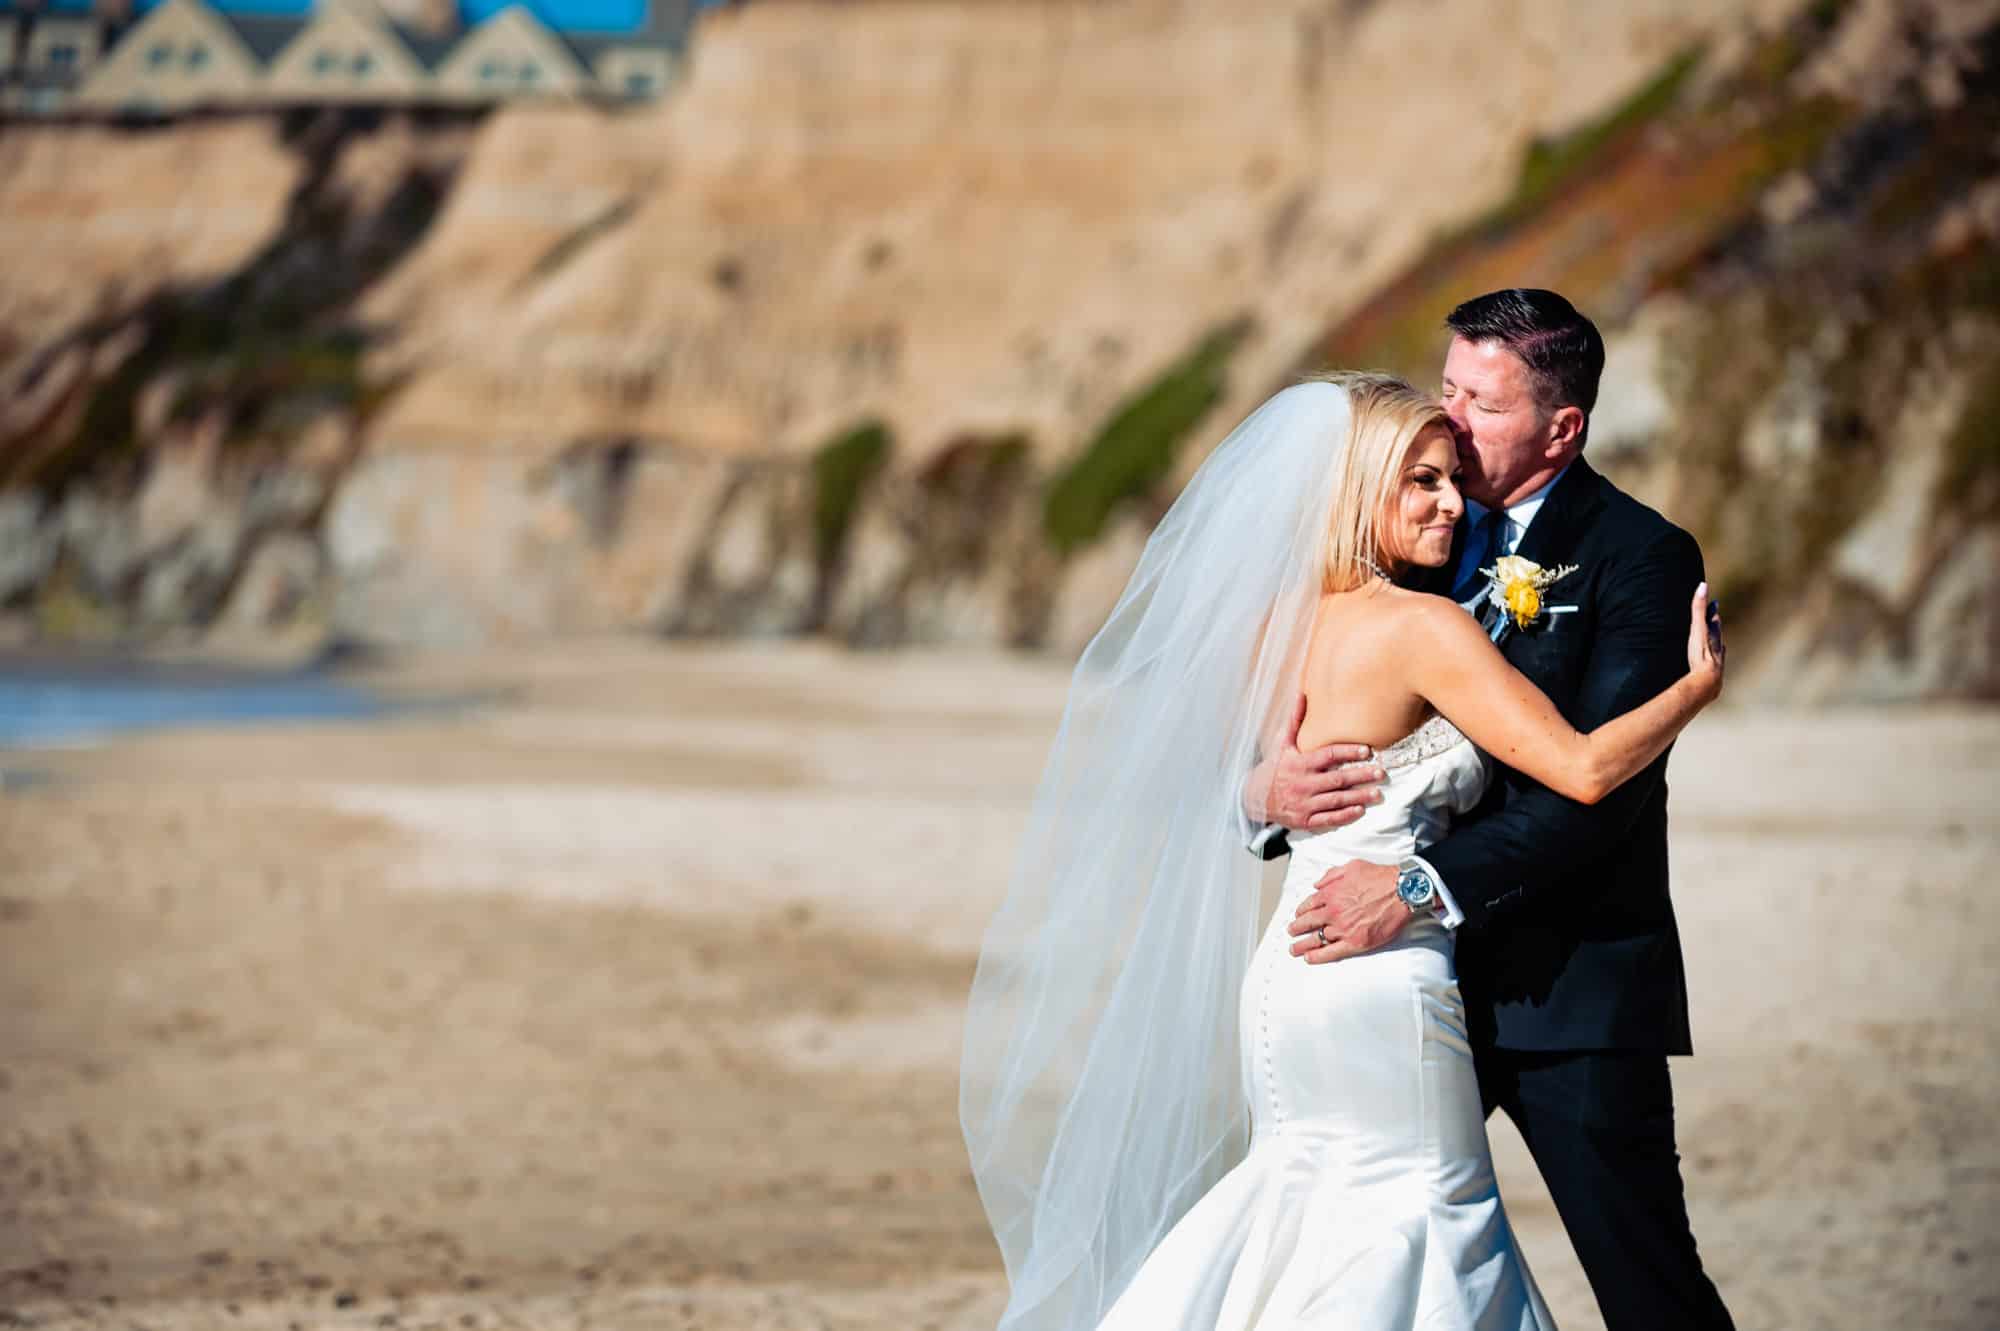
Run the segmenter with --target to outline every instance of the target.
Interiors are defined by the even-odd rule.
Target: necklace
[[[1390,574],[1382,569],[1372,558],[1364,555],[1359,557],[1361,564],[1377,577],[1392,584],[1394,580]]]

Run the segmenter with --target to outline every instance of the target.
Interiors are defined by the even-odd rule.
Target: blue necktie
[[[1486,580],[1481,570],[1501,554],[1501,544],[1506,516],[1505,510],[1497,507],[1487,511],[1468,535],[1466,572],[1453,587],[1451,595],[1455,602],[1463,606],[1484,588]]]

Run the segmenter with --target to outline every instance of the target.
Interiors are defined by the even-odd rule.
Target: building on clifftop
[[[578,99],[623,103],[657,98],[671,86],[684,56],[698,0],[140,0],[135,9],[128,0],[0,0],[0,114],[158,117],[199,109],[243,110],[321,105],[473,106],[525,99]]]

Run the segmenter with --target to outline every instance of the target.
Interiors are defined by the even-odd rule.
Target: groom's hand
[[[1372,762],[1373,750],[1360,744],[1331,744],[1302,753],[1297,742],[1308,704],[1303,692],[1297,698],[1284,741],[1276,757],[1261,763],[1251,773],[1244,790],[1244,808],[1252,822],[1274,824],[1293,830],[1322,830],[1350,823],[1361,817],[1367,807],[1380,801],[1378,785],[1384,778],[1384,770]]]
[[[1414,918],[1395,890],[1398,874],[1396,866],[1357,861],[1335,866],[1324,875],[1299,907],[1288,929],[1295,939],[1290,952],[1314,964],[1335,961],[1374,950],[1394,940]]]

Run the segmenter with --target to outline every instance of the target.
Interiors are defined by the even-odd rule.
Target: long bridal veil
[[[1078,663],[1006,895],[985,936],[970,1002],[962,1061],[960,1115],[979,1189],[1012,1286],[1001,1331],[1082,1331],[1094,1327],[1168,1229],[1244,1152],[1249,1128],[1237,1033],[1237,999],[1258,929],[1260,866],[1244,847],[1251,829],[1240,807],[1239,786],[1291,707],[1319,587],[1319,565],[1349,424],[1348,394],[1338,384],[1311,382],[1280,391],[1217,446],[1153,534],[1121,599]]]

